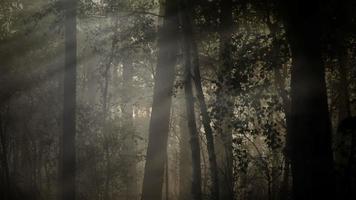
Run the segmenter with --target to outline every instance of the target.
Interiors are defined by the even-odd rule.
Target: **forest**
[[[0,0],[0,200],[319,200],[356,200],[356,0],[40,0]]]

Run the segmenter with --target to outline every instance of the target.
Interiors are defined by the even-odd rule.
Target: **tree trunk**
[[[327,100],[325,80],[325,72],[324,65],[321,53],[321,20],[320,5],[316,2],[304,1],[299,1],[287,2],[285,9],[285,22],[287,34],[292,54],[291,95],[291,114],[290,118],[291,122],[291,159],[293,179],[293,192],[294,198],[299,200],[306,199],[335,199],[333,168],[333,157],[331,147],[331,131]]]
[[[64,93],[63,116],[63,127],[62,150],[62,171],[61,175],[62,193],[62,200],[75,200],[75,179],[76,157],[75,144],[76,124],[75,113],[76,107],[76,53],[77,49],[76,32],[76,10],[77,0],[64,0],[65,10],[65,60],[64,83]]]
[[[334,137],[334,158],[336,173],[337,189],[337,193],[339,197],[343,199],[347,199],[350,195],[352,191],[349,181],[351,177],[348,171],[350,162],[349,156],[353,146],[352,141],[354,136],[347,133],[351,132],[345,132],[338,129]],[[346,46],[342,45],[338,45],[337,51],[339,74],[338,92],[339,96],[337,101],[338,103],[338,126],[340,127],[343,121],[348,120],[351,116],[351,111],[350,107],[348,86],[347,73],[348,75],[347,69],[348,59]]]
[[[340,122],[337,129],[337,133],[344,141],[339,143],[340,146],[337,146],[335,154],[337,172],[337,193],[338,197],[345,199],[355,199],[356,195],[355,188],[356,190],[356,172],[355,174],[356,166],[356,141],[355,137],[356,133],[356,117],[349,117]]]
[[[167,153],[167,143],[169,128],[171,102],[172,100],[172,92],[174,80],[175,66],[177,58],[178,21],[179,23],[177,13],[178,9],[176,0],[167,0],[165,4],[165,12],[163,25],[159,31],[158,42],[159,52],[155,77],[155,82],[153,99],[152,110],[149,128],[149,137],[144,175],[142,195],[142,200],[162,200],[162,188],[166,155]]]
[[[12,193],[10,179],[10,175],[9,160],[8,156],[9,142],[8,131],[7,131],[9,121],[5,120],[6,116],[8,119],[9,106],[7,105],[3,105],[5,106],[0,106],[0,150],[1,148],[0,155],[0,167],[1,171],[0,176],[0,188],[1,196],[2,198],[11,200],[12,198]]]
[[[348,77],[347,79],[348,71],[348,53],[346,47],[342,47],[339,51],[340,52],[338,56],[339,70],[340,79],[339,82],[339,90],[340,94],[339,99],[339,114],[338,119],[339,123],[343,120],[351,116],[350,101],[350,97],[348,85]]]
[[[193,52],[193,65],[194,81],[200,108],[205,134],[207,142],[207,146],[209,158],[210,171],[211,175],[212,185],[212,195],[213,199],[219,199],[219,187],[218,170],[215,151],[214,140],[213,132],[210,123],[211,125],[211,120],[208,112],[202,87],[202,83],[201,79],[200,70],[199,60],[197,47],[195,41],[192,41],[191,44],[192,44]]]
[[[180,140],[179,146],[180,150],[179,165],[179,200],[189,200],[191,199],[190,188],[189,183],[190,185],[192,174],[191,166],[192,164],[191,155],[191,151],[189,147],[189,136],[188,129],[186,121],[186,112],[182,111],[180,114],[179,124]],[[185,103],[182,102],[180,105],[181,109],[185,107]]]
[[[212,195],[213,199],[219,199],[219,195],[218,174],[217,165],[215,151],[213,133],[211,126],[210,127],[211,120],[207,110],[207,107],[205,102],[204,95],[202,88],[201,78],[200,73],[199,59],[197,45],[193,35],[193,30],[191,20],[191,13],[192,11],[187,2],[183,0],[182,7],[183,7],[182,14],[182,25],[185,33],[184,35],[186,43],[191,49],[192,57],[192,61],[193,77],[197,94],[197,97],[199,102],[205,134],[207,141],[207,146],[209,158],[210,171],[212,183]]]
[[[218,136],[216,142],[217,145],[216,152],[218,159],[220,190],[220,199],[224,199],[229,200],[233,199],[233,189],[232,144],[232,130],[231,121],[233,114],[233,104],[232,97],[229,93],[231,86],[228,82],[228,76],[230,73],[233,65],[231,52],[232,48],[232,28],[233,24],[232,13],[232,0],[221,0],[220,5],[221,12],[220,13],[220,28],[219,32],[220,42],[220,65],[218,71],[218,80],[217,101],[218,113],[219,117],[217,125]]]
[[[184,73],[185,77],[184,82],[185,95],[188,126],[189,131],[190,135],[190,139],[192,158],[192,169],[193,173],[192,178],[192,188],[191,186],[193,200],[202,200],[201,183],[201,162],[200,153],[199,134],[197,130],[196,123],[194,107],[194,100],[192,88],[192,75],[191,71],[192,69],[191,60],[192,62],[191,55],[191,44],[188,38],[190,34],[186,26],[183,25],[184,45],[183,44],[184,49],[183,50],[185,58],[184,69],[185,67]],[[188,20],[187,14],[182,9],[181,15],[182,21],[184,25],[186,25]],[[186,7],[187,5],[185,1],[182,6]]]
[[[279,70],[281,65],[277,63],[279,62],[274,61],[274,73],[276,85],[277,90],[279,95],[281,96],[283,108],[285,115],[286,132],[285,139],[285,145],[283,150],[284,162],[283,179],[281,183],[281,185],[279,193],[279,199],[283,200],[288,199],[289,193],[289,184],[290,170],[289,172],[290,164],[290,150],[291,152],[290,145],[291,130],[290,117],[290,99],[289,99],[283,83],[283,79],[280,74]],[[274,49],[277,48],[276,52],[279,52],[279,47],[274,47]],[[272,59],[274,60],[278,59],[277,56]]]
[[[350,15],[352,11],[351,1],[349,0],[345,0],[343,1],[337,1],[335,6],[336,18],[336,24],[332,27],[335,35],[335,56],[338,61],[338,66],[340,79],[339,80],[339,90],[340,94],[339,101],[339,117],[338,121],[339,123],[343,120],[351,116],[349,87],[348,74],[350,64],[348,43],[350,38],[350,34],[348,34],[349,30],[349,26],[353,26],[351,21],[352,17]]]
[[[166,155],[165,171],[165,200],[169,200],[170,195],[169,194],[169,188],[170,190],[169,181],[169,167],[168,152]]]
[[[355,131],[351,129],[347,131],[342,130],[345,123],[350,120],[351,116],[349,85],[348,75],[349,61],[349,56],[348,41],[350,38],[347,32],[347,30],[351,24],[350,10],[349,6],[351,1],[345,0],[347,1],[338,1],[335,6],[336,18],[335,26],[331,29],[334,31],[335,39],[335,57],[338,61],[337,66],[339,74],[338,89],[338,96],[337,100],[338,110],[338,128],[334,137],[334,159],[336,171],[337,189],[337,196],[341,199],[355,199],[355,197],[351,197],[354,190],[352,187],[352,174],[350,170],[352,163],[352,150],[354,145],[355,135],[351,133]]]
[[[352,135],[351,142],[350,154],[348,164],[347,171],[347,175],[349,182],[349,189],[348,193],[350,194],[349,199],[355,199],[356,197],[356,124],[356,117],[351,117],[349,119],[353,125],[350,131]]]

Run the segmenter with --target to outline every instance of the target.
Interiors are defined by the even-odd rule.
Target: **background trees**
[[[322,4],[311,1],[224,1],[159,1],[131,0],[120,1],[98,0],[77,0],[77,7],[65,4],[74,1],[16,0],[5,0],[0,3],[0,190],[1,199],[58,199],[63,175],[67,174],[73,182],[69,189],[76,192],[76,199],[192,199],[194,195],[199,199],[292,199],[329,198],[334,195],[338,198],[352,198],[355,184],[355,129],[353,125],[355,108],[355,15],[352,11],[356,8],[351,1],[328,1]],[[71,154],[71,162],[61,167],[61,158]],[[74,65],[75,59],[77,74],[66,71],[64,66]],[[69,144],[62,134],[71,135]],[[75,160],[77,177],[73,176]],[[70,123],[71,131],[63,130]],[[77,17],[71,16],[76,9]],[[60,173],[68,167],[67,173]],[[67,12],[71,17],[65,18]]]

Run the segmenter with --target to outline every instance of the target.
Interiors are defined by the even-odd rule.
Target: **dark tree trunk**
[[[337,135],[344,141],[339,143],[337,147],[335,152],[336,156],[337,178],[337,195],[340,199],[351,200],[355,199],[356,195],[355,188],[356,190],[356,172],[355,174],[356,166],[356,144],[356,117],[350,117],[341,121],[338,126],[337,131]]]
[[[194,40],[192,23],[191,22],[191,15],[192,11],[189,5],[186,1],[182,0],[182,8],[183,8],[181,12],[182,16],[182,24],[184,32],[184,36],[185,44],[190,46],[185,49],[191,51],[192,58],[191,59],[191,68],[193,72],[193,77],[202,117],[202,120],[207,141],[207,146],[209,158],[209,161],[212,184],[212,196],[214,200],[219,199],[218,171],[217,166],[215,151],[213,133],[211,126],[210,127],[211,120],[207,110],[207,107],[205,102],[204,95],[202,88],[201,78],[200,73],[199,58],[197,46],[196,41]]]
[[[202,87],[202,82],[200,73],[200,69],[198,51],[196,44],[194,40],[191,41],[193,53],[193,67],[194,81],[200,108],[202,119],[203,124],[207,142],[207,146],[209,158],[209,162],[211,174],[212,184],[212,193],[213,199],[219,199],[219,187],[218,170],[215,151],[214,140],[213,132],[210,123],[211,125],[211,120],[208,112]]]
[[[184,35],[183,39],[184,41],[183,50],[185,58],[184,69],[185,67],[184,73],[185,77],[184,82],[187,118],[188,124],[188,128],[190,135],[190,139],[192,158],[192,188],[191,186],[192,194],[192,199],[197,200],[202,200],[201,183],[201,162],[200,153],[199,134],[197,130],[196,123],[194,107],[194,101],[192,83],[192,76],[191,69],[192,71],[191,47],[191,43],[188,39],[191,35],[187,27],[188,26],[183,26],[183,35]],[[183,9],[181,13],[182,24],[187,25],[188,17],[185,9]],[[180,5],[187,7],[186,1]],[[182,2],[185,0],[181,0]]]
[[[351,117],[350,100],[348,77],[348,50],[344,47],[340,47],[339,50],[338,60],[339,66],[339,73],[340,77],[339,82],[339,93],[340,91],[339,100],[339,114],[338,118],[339,123],[343,120],[349,117]]]
[[[349,38],[348,30],[351,25],[351,10],[352,6],[350,6],[351,1],[347,0],[343,1],[337,1],[335,7],[336,20],[332,30],[334,31],[335,41],[335,53],[335,57],[338,61],[337,66],[339,74],[339,80],[337,84],[338,94],[337,102],[338,108],[338,129],[334,137],[334,158],[337,175],[336,174],[337,186],[337,196],[341,199],[355,199],[356,196],[352,197],[352,192],[356,189],[351,186],[352,173],[350,171],[352,163],[352,151],[355,139],[352,128],[348,131],[344,131],[342,127],[345,123],[345,122],[352,121],[350,103],[349,82],[348,78],[349,70],[349,55],[348,42]]]
[[[349,119],[353,125],[350,131],[352,135],[351,142],[351,146],[350,153],[347,170],[347,175],[349,182],[349,189],[348,193],[350,194],[349,197],[350,200],[356,198],[356,124],[356,117],[351,117]]]
[[[343,1],[336,1],[335,10],[335,14],[336,20],[335,24],[332,28],[334,32],[335,41],[335,56],[338,61],[338,66],[340,79],[339,80],[339,90],[340,94],[339,99],[339,117],[338,121],[339,123],[343,120],[347,118],[351,117],[350,101],[348,74],[350,62],[349,55],[349,49],[348,44],[350,37],[349,30],[352,25],[352,19],[351,14],[352,10],[351,1],[349,0],[345,0]]]
[[[162,199],[162,187],[163,183],[165,162],[167,151],[167,143],[169,128],[171,102],[172,100],[172,92],[174,80],[175,67],[177,56],[178,22],[179,22],[177,13],[178,9],[176,0],[171,0],[165,2],[165,12],[163,25],[159,31],[158,42],[159,52],[155,77],[155,82],[151,118],[149,128],[149,137],[144,178],[143,183],[142,200],[158,200]]]
[[[62,173],[61,171],[62,197],[60,197],[64,200],[75,200],[75,179],[76,171],[75,173],[76,163],[75,141],[76,125],[75,113],[76,107],[76,53],[77,49],[76,32],[76,7],[77,3],[76,0],[63,0],[65,4],[65,60],[64,83],[64,93],[63,116],[63,126],[62,149]]]
[[[233,113],[233,109],[232,96],[229,94],[231,86],[228,81],[231,70],[233,65],[231,52],[232,50],[232,29],[233,25],[232,10],[233,5],[231,0],[220,0],[220,28],[219,32],[220,42],[220,58],[219,56],[220,64],[218,71],[217,105],[219,118],[217,124],[218,137],[216,141],[216,153],[219,159],[218,160],[219,173],[220,199],[224,199],[229,200],[233,199],[233,171],[232,162],[233,164],[232,155],[232,130],[231,121]]]
[[[169,200],[170,195],[169,194],[169,186],[170,188],[169,183],[169,167],[168,152],[166,155],[165,171],[165,200]]]
[[[334,159],[336,172],[337,190],[337,196],[343,199],[346,199],[351,195],[352,189],[349,181],[351,177],[348,172],[349,166],[349,161],[351,161],[348,156],[352,150],[354,136],[349,134],[351,132],[346,132],[338,130],[334,136]],[[338,89],[338,124],[339,128],[342,125],[343,121],[348,120],[351,116],[351,111],[350,107],[347,74],[347,63],[348,58],[347,54],[347,50],[344,45],[340,45],[337,49],[338,53],[337,57],[338,57],[339,78]]]
[[[10,179],[10,173],[9,162],[8,153],[9,145],[8,128],[8,124],[9,122],[5,119],[8,118],[9,106],[5,106],[0,106],[0,159],[0,170],[1,168],[0,177],[0,191],[1,195],[0,196],[2,198],[11,200],[12,199],[12,195]]]
[[[331,147],[331,131],[327,100],[325,80],[325,71],[321,51],[322,47],[320,39],[322,34],[321,30],[322,16],[320,12],[321,7],[317,1],[312,2],[303,0],[288,2],[285,8],[286,15],[284,15],[288,38],[292,54],[291,95],[291,113],[290,117],[291,123],[291,159],[293,179],[293,191],[294,199],[335,199],[333,167],[333,157]]]

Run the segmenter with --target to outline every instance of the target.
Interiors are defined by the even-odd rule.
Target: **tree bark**
[[[170,195],[169,194],[170,185],[169,182],[169,165],[168,154],[166,154],[165,172],[165,200],[169,200]]]
[[[186,1],[182,0],[182,12],[181,10],[182,18],[182,25],[184,32],[184,37],[186,45],[189,45],[189,49],[191,49],[191,56],[192,54],[191,62],[191,66],[193,73],[193,77],[195,85],[196,93],[199,103],[205,134],[207,141],[207,146],[209,158],[210,172],[212,183],[212,196],[215,200],[219,199],[218,171],[217,166],[215,150],[214,143],[213,132],[210,124],[211,120],[207,110],[207,107],[205,102],[204,95],[202,88],[201,78],[200,73],[199,58],[197,46],[196,41],[194,40],[192,23],[191,20],[191,15],[192,11],[189,5]]]
[[[347,174],[349,181],[349,191],[348,191],[350,195],[349,198],[350,200],[356,198],[356,124],[356,117],[352,117],[348,119],[351,121],[354,126],[353,126],[350,131],[352,135],[351,142],[351,146],[349,159],[348,163]]]
[[[339,99],[339,115],[338,119],[339,123],[343,120],[351,116],[350,101],[350,97],[348,85],[348,77],[347,79],[348,73],[348,53],[346,47],[340,47],[338,58],[339,68],[339,73],[340,77],[339,82],[339,90],[340,94]]]
[[[349,156],[353,145],[352,141],[355,136],[353,134],[349,135],[353,132],[341,131],[340,132],[339,128],[334,136],[334,156],[335,168],[337,173],[336,177],[337,185],[337,195],[343,199],[347,199],[350,195],[352,191],[351,186],[349,181],[351,177],[348,171],[350,162]],[[351,116],[351,111],[350,107],[347,74],[347,59],[348,61],[347,50],[344,45],[340,45],[337,49],[338,65],[339,73],[338,94],[339,94],[337,102],[338,102],[338,126],[342,125],[343,121],[348,120]]]
[[[186,113],[183,109],[180,115],[179,123],[180,141],[179,146],[180,150],[179,165],[179,200],[190,200],[191,198],[190,187],[189,185],[191,181],[192,173],[191,167],[192,163],[191,156],[191,151],[189,147],[189,136],[188,129],[186,121]],[[182,100],[181,102],[180,107],[185,109],[185,104]]]
[[[12,194],[10,178],[10,171],[8,154],[9,144],[8,129],[8,125],[9,121],[5,120],[8,116],[9,110],[9,106],[7,105],[3,105],[5,106],[0,106],[0,150],[1,148],[0,155],[0,170],[1,168],[0,178],[1,178],[0,182],[1,190],[0,188],[1,196],[2,198],[11,200],[12,198]]]
[[[351,127],[347,127],[348,131],[342,130],[345,123],[352,121],[350,102],[349,83],[348,77],[349,71],[349,56],[348,41],[350,37],[348,30],[351,25],[351,10],[352,6],[350,6],[351,1],[346,0],[344,1],[337,1],[335,7],[335,14],[336,20],[332,30],[334,31],[335,41],[335,58],[337,58],[337,67],[339,74],[339,80],[337,84],[338,92],[337,104],[338,106],[338,128],[334,137],[334,158],[337,175],[336,174],[337,186],[337,196],[342,199],[354,199],[356,198],[351,196],[355,188],[352,188],[352,174],[350,170],[352,165],[352,150],[355,145],[356,137]]]
[[[196,123],[194,107],[194,100],[192,88],[192,72],[191,74],[192,67],[191,63],[192,59],[191,58],[191,54],[190,41],[188,40],[189,34],[187,27],[183,26],[184,42],[184,54],[185,58],[184,69],[185,67],[184,73],[185,77],[184,82],[185,97],[186,103],[186,108],[189,133],[190,133],[190,139],[192,158],[192,169],[193,173],[192,178],[192,186],[191,188],[192,192],[192,196],[194,200],[202,200],[201,183],[201,162],[200,153],[199,134],[197,130]],[[184,11],[182,13],[182,18],[183,24],[186,24],[188,19]],[[184,2],[183,6],[187,6]]]
[[[149,137],[146,160],[143,184],[142,195],[142,200],[158,200],[162,199],[162,188],[166,155],[167,153],[167,143],[169,128],[170,112],[172,97],[172,92],[174,80],[175,66],[177,58],[178,21],[178,5],[176,0],[167,0],[165,4],[165,12],[163,24],[159,31],[158,42],[159,52],[155,77],[155,82],[151,118],[149,128]]]
[[[322,18],[321,8],[318,2],[314,1],[312,2],[304,0],[302,1],[294,1],[286,3],[284,17],[287,35],[289,41],[292,54],[291,97],[291,158],[293,181],[293,192],[294,198],[299,200],[308,199],[335,199],[334,183],[335,179],[333,173],[333,157],[331,147],[331,128],[328,109],[325,80],[325,70],[321,52],[322,46],[320,39],[322,34],[321,29]]]
[[[212,183],[212,198],[218,200],[219,198],[219,185],[218,170],[215,151],[214,139],[213,132],[211,126],[211,120],[208,111],[202,87],[202,82],[200,73],[200,69],[198,52],[196,44],[194,40],[191,41],[193,52],[193,68],[194,80],[197,96],[199,103],[205,134],[207,142],[207,146],[209,158],[210,171],[211,175]]]
[[[62,149],[62,161],[61,184],[62,200],[75,200],[75,179],[76,171],[75,173],[76,163],[75,138],[76,132],[76,121],[75,117],[76,113],[76,55],[77,48],[76,31],[76,12],[77,0],[64,0],[65,10],[65,60],[64,83],[64,93],[63,116],[63,126]]]

